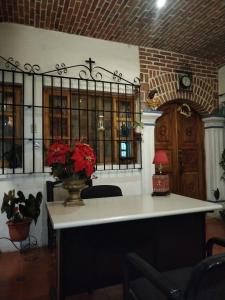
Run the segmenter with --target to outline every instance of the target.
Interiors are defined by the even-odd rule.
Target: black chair
[[[195,267],[189,267],[177,269],[165,272],[160,272],[151,265],[134,253],[127,254],[124,271],[124,300],[164,300],[168,299],[197,300],[220,300],[225,299],[225,253],[212,256],[212,249],[215,244],[225,247],[225,239],[215,237],[209,240],[206,245],[206,251],[207,257],[196,265]]]
[[[56,181],[46,181],[46,186],[47,202],[53,202],[54,200],[54,194],[58,192],[59,192],[60,188],[61,190],[63,189],[62,185],[62,181],[58,181],[60,180]],[[52,227],[50,219],[49,220],[49,216],[47,220],[48,232],[48,247],[50,248],[54,248],[56,243],[56,239],[55,232]],[[87,179],[86,184],[88,187],[92,186],[92,179]]]
[[[54,200],[54,189],[59,188],[63,187],[62,186],[62,181],[58,180],[59,181],[46,181],[46,186],[47,198],[47,202],[53,202]],[[91,187],[92,185],[92,179],[87,179],[86,182],[85,182],[88,187]]]
[[[58,181],[60,180],[56,181],[53,182],[51,181],[46,181],[46,188],[47,198],[47,202],[53,202],[54,200],[54,189],[56,186],[60,186],[62,185],[62,181]]]
[[[47,202],[53,202],[54,200],[54,188],[57,186],[61,186],[62,184],[62,182],[58,180],[59,181],[53,181],[55,182],[50,181],[46,181],[46,186]],[[55,247],[56,243],[56,238],[55,231],[53,230],[49,216],[48,216],[47,220],[48,234],[48,246],[51,250],[52,249]]]
[[[83,189],[81,192],[81,198],[84,199],[96,198],[109,197],[122,196],[122,192],[120,188],[118,186],[112,185],[96,185],[94,186],[88,187]]]

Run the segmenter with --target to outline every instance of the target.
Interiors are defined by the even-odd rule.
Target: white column
[[[152,112],[143,112],[142,118],[142,122],[144,123],[143,135],[142,152],[142,162],[143,166],[142,173],[142,193],[151,194],[153,190],[152,187],[152,176],[155,172],[155,167],[152,163],[154,157],[155,149],[155,123],[157,119],[158,118],[162,115],[162,111],[154,111]]]
[[[218,188],[220,192],[220,199],[225,199],[225,184],[221,177],[223,173],[223,169],[220,167],[219,162],[220,162],[222,153],[224,149],[224,127],[225,117],[220,117],[212,116],[203,119],[205,131],[205,161],[206,183],[206,199],[209,200],[216,201],[212,192]]]

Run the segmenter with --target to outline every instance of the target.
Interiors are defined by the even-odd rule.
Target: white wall
[[[89,38],[51,31],[38,29],[21,25],[0,23],[0,40],[5,42],[0,42],[0,55],[6,58],[11,57],[20,62],[22,66],[27,62],[40,65],[42,72],[54,69],[57,63],[65,63],[67,66],[79,64],[84,64],[84,61],[90,57],[96,61],[96,64],[112,71],[117,70],[122,73],[124,77],[131,81],[136,77],[140,77],[138,47],[128,45]],[[24,191],[25,194],[31,193],[35,194],[38,191],[42,191],[44,196],[44,202],[46,198],[45,185],[45,181],[52,178],[47,175],[20,175],[12,176],[0,175],[0,206],[4,193],[13,188]],[[125,171],[101,172],[97,173],[98,179],[94,180],[94,184],[117,184],[122,188],[123,194],[128,195],[137,194],[141,194],[141,172],[138,170],[133,170]],[[42,209],[42,213],[39,219],[36,227],[32,226],[31,233],[36,236],[40,245],[46,244],[47,238],[46,215],[45,206],[43,202]],[[2,213],[0,216],[0,236],[8,237],[8,229],[5,223],[7,218]],[[0,240],[0,251],[11,251],[15,250],[8,241]]]
[[[124,77],[131,81],[136,77],[140,76],[139,58],[138,47],[120,43],[112,42],[79,36],[53,31],[39,29],[21,25],[5,23],[0,23],[0,38],[2,42],[0,44],[0,55],[7,58],[11,56],[21,63],[23,65],[28,62],[32,64],[36,64],[40,65],[42,71],[53,70],[56,64],[65,63],[67,66],[79,64],[83,64],[90,57],[95,60],[96,64],[112,71],[118,70],[122,73]]]

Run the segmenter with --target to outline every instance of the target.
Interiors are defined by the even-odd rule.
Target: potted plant
[[[142,140],[142,131],[144,127],[144,123],[143,122],[139,122],[135,121],[133,123],[133,127],[135,131],[135,134],[136,140]]]
[[[68,190],[69,196],[64,203],[66,205],[84,205],[84,203],[80,196],[81,189],[85,187],[86,181],[90,178],[93,173],[95,169],[96,157],[93,148],[89,145],[85,143],[77,142],[74,147],[70,147],[69,145],[61,143],[55,143],[51,145],[48,150],[47,159],[47,164],[51,167],[52,171],[52,175],[59,180],[63,181],[63,187]]]
[[[9,229],[9,233],[11,240],[16,241],[21,241],[26,239],[29,233],[30,225],[33,219],[36,225],[38,218],[40,214],[40,207],[42,200],[42,193],[40,192],[37,193],[36,197],[31,194],[26,199],[22,191],[18,191],[16,197],[15,190],[11,190],[7,193],[4,193],[4,196],[1,208],[1,212],[6,214],[8,219],[7,224]]]
[[[130,127],[128,123],[122,123],[121,127],[119,128],[121,129],[120,132],[121,136],[122,136],[126,137],[130,135]]]
[[[222,178],[225,182],[225,148],[222,153],[221,162],[220,160],[219,164],[222,168],[223,169],[223,173],[221,177],[221,180]]]
[[[141,122],[134,121],[133,124],[133,128],[134,128],[136,132],[140,133],[143,129],[144,128],[144,124],[145,123]]]

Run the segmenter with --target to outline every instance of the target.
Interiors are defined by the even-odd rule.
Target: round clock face
[[[183,77],[182,75],[181,82],[184,87],[190,87],[191,85],[191,80],[189,76],[188,75],[184,75]]]

